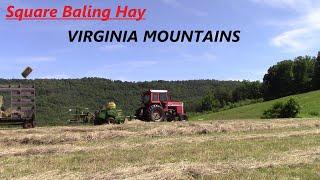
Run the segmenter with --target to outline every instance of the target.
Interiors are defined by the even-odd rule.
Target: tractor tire
[[[179,115],[179,121],[185,121],[183,122],[188,121],[188,119],[187,115]]]
[[[148,111],[149,115],[149,120],[155,122],[160,122],[164,121],[165,117],[165,114],[163,108],[159,105],[152,105],[149,109]]]

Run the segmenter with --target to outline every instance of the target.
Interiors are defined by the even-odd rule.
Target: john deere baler
[[[122,113],[122,111],[117,109],[116,106],[117,105],[113,102],[110,102],[102,109],[97,112],[96,112],[94,121],[94,125],[111,124],[119,124],[124,123],[125,119],[125,118]]]

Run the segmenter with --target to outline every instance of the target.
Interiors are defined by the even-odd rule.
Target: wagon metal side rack
[[[9,93],[11,97],[10,100],[10,112],[9,110],[10,115],[7,117],[0,117],[0,123],[3,124],[17,125],[19,124],[23,126],[23,128],[31,128],[35,127],[36,113],[36,106],[35,99],[36,95],[35,86],[33,85],[0,85],[0,92],[2,92]]]

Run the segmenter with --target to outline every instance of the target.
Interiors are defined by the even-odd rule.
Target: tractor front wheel
[[[179,121],[188,121],[188,119],[187,115],[179,115]]]
[[[165,115],[164,111],[162,107],[158,105],[154,105],[150,107],[149,110],[149,116],[150,120],[156,122],[160,122],[164,120],[165,119]]]
[[[142,107],[138,109],[137,108],[135,115],[136,118],[140,120],[144,120],[145,119],[144,112],[144,108]]]

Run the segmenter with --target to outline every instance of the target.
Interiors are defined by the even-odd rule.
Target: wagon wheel
[[[111,117],[110,116],[107,120],[107,124],[115,124],[115,118]]]
[[[25,121],[23,124],[23,128],[26,129],[34,128],[34,123],[31,121]]]

